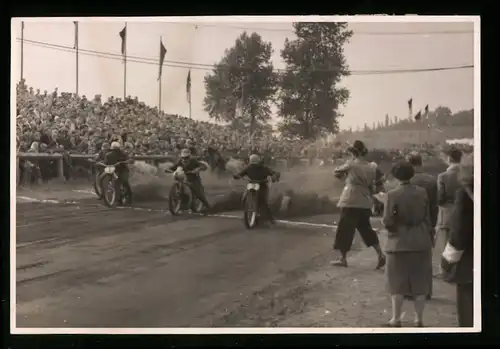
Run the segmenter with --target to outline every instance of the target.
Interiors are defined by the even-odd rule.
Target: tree
[[[389,127],[390,125],[390,121],[389,116],[390,115],[386,114],[385,119],[385,127]]]
[[[273,52],[271,43],[263,41],[257,33],[253,33],[249,36],[244,31],[236,40],[233,47],[225,51],[225,56],[215,65],[211,74],[205,76],[204,81],[206,96],[204,100],[204,108],[212,119],[231,123],[232,127],[243,127],[251,132],[256,128],[256,124],[260,123],[265,124],[270,119],[271,113],[270,103],[275,95],[277,87],[277,77],[273,70],[271,56]],[[242,111],[238,116],[238,109]]]
[[[434,110],[433,115],[438,125],[446,125],[452,114],[452,112],[450,108],[442,106],[439,106]]]
[[[350,75],[343,51],[343,46],[352,35],[352,31],[347,30],[347,24],[338,22],[314,23],[299,22],[294,24],[295,33],[298,38],[291,41],[286,39],[284,48],[281,52],[281,56],[286,64],[286,71],[280,76],[279,110],[282,120],[279,126],[280,130],[286,130],[302,139],[313,139],[324,133],[338,133],[338,119],[343,115],[337,111],[340,105],[345,104],[349,97],[349,91],[345,88],[336,87],[342,77]]]

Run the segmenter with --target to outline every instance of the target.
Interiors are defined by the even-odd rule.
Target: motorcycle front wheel
[[[192,205],[192,195],[189,187],[178,182],[175,182],[172,186],[170,190],[168,199],[169,201],[169,210],[172,215],[177,215],[182,211],[180,210],[189,209]]]
[[[116,184],[114,179],[112,175],[105,174],[101,179],[101,183],[102,197],[105,205],[111,208],[115,208],[119,202],[119,194],[116,189]]]
[[[247,229],[251,229],[255,227],[258,223],[258,211],[257,192],[253,191],[249,191],[245,196],[244,203],[244,223]]]

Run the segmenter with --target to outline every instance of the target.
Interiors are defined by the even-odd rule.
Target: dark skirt
[[[385,269],[388,292],[392,295],[400,295],[413,296],[428,295],[430,289],[432,284],[432,250],[427,251],[409,252],[399,252],[387,253],[387,257]]]

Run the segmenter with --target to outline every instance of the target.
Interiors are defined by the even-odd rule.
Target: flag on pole
[[[158,80],[160,80],[162,73],[162,68],[165,56],[167,51],[162,42],[162,40],[160,37],[160,50],[159,67],[159,73]]]
[[[186,87],[187,99],[188,103],[191,103],[191,80],[190,69],[187,76]]]
[[[119,32],[119,36],[120,36],[122,40],[121,47],[121,52],[125,59],[126,37],[126,26]]]
[[[421,119],[421,115],[422,117],[421,112],[420,110],[415,116],[416,117],[414,117],[416,121],[420,121]]]
[[[76,21],[72,22],[74,23],[75,29],[75,34],[74,45],[73,49],[76,49],[78,46],[78,22]]]

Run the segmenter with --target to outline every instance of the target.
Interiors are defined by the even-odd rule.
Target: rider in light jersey
[[[270,222],[274,224],[275,220],[271,211],[269,207],[268,202],[269,189],[267,180],[270,175],[274,180],[278,180],[280,176],[280,173],[271,169],[263,164],[261,158],[256,154],[252,154],[249,158],[249,164],[241,171],[237,174],[232,177],[237,180],[245,176],[246,176],[252,181],[256,181],[260,183],[260,188],[258,192],[258,202],[261,209],[264,215]]]

